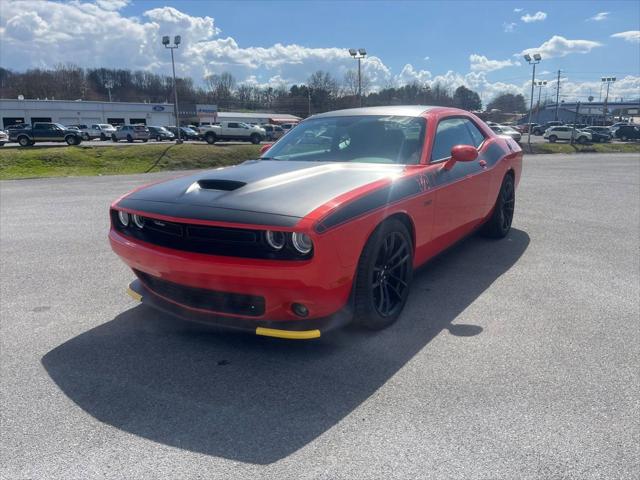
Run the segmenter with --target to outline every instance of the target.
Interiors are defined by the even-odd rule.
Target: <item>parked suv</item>
[[[100,140],[105,141],[109,139],[114,132],[115,134],[116,128],[109,124],[92,124],[88,134],[92,138],[100,138]]]
[[[640,139],[640,129],[638,126],[630,125],[621,125],[614,131],[614,137],[623,141],[636,140]]]
[[[554,143],[558,140],[563,140],[570,141],[573,135],[576,142],[581,144],[589,142],[593,139],[591,133],[579,130],[566,126],[554,126],[545,131],[544,138],[549,140],[549,142]]]
[[[147,127],[149,131],[150,137],[155,139],[157,141],[170,140],[174,140],[175,135],[164,127],[158,126],[151,126]]]
[[[146,126],[142,125],[124,125],[118,127],[114,133],[112,133],[111,138],[113,142],[117,142],[121,140],[127,140],[128,142],[132,142],[135,140],[140,140],[144,142],[148,141],[150,137],[150,133]]]
[[[266,131],[266,139],[270,141],[274,141],[278,139],[284,135],[284,130],[281,126],[277,125],[268,124],[259,125]]]
[[[559,121],[551,121],[544,123],[545,124],[538,125],[532,129],[532,133],[535,135],[543,135],[549,128],[564,125],[563,122]]]

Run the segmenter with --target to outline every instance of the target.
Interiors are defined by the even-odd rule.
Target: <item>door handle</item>
[[[481,160],[478,162],[481,167],[486,168],[486,166],[487,164],[485,160]]]

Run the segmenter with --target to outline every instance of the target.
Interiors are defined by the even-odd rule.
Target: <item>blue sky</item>
[[[539,78],[551,80],[561,68],[564,98],[598,97],[601,75],[618,76],[612,95],[640,96],[640,1],[555,1],[551,2],[493,1],[479,2],[389,1],[235,1],[76,0],[67,2],[51,2],[44,0],[0,1],[0,41],[8,46],[29,41],[36,48],[47,39],[47,49],[34,48],[25,55],[22,48],[19,55],[9,47],[0,52],[1,66],[17,70],[69,61],[85,67],[103,66],[142,69],[168,73],[168,57],[159,44],[158,37],[164,34],[181,34],[185,42],[178,54],[180,75],[191,75],[198,84],[208,74],[229,71],[241,82],[275,85],[303,82],[315,69],[326,69],[340,79],[355,63],[343,52],[350,47],[365,47],[370,55],[364,67],[375,88],[414,81],[442,84],[453,89],[462,83],[481,92],[485,101],[502,90],[527,92],[531,69],[522,59],[523,50],[543,52]]]

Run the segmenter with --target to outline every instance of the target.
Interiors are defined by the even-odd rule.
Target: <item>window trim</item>
[[[467,120],[473,124],[483,136],[483,141],[476,147],[474,146],[478,152],[482,148],[485,143],[487,139],[487,135],[485,133],[477,124],[473,119],[467,116],[463,115],[453,115],[445,117],[439,119],[436,125],[432,144],[429,152],[430,156],[432,155],[438,128],[439,124],[444,121],[447,120],[459,118],[460,119]],[[434,160],[430,158],[427,164],[429,165],[436,164],[448,161],[451,157],[450,155],[446,157]]]

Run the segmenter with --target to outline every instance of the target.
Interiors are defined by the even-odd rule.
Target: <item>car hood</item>
[[[133,192],[119,201],[118,206],[134,210],[174,217],[238,223],[284,226],[294,226],[302,217],[339,196],[360,187],[382,179],[396,177],[406,168],[400,165],[356,164],[324,162],[252,160],[236,166],[206,171],[146,187]]]

